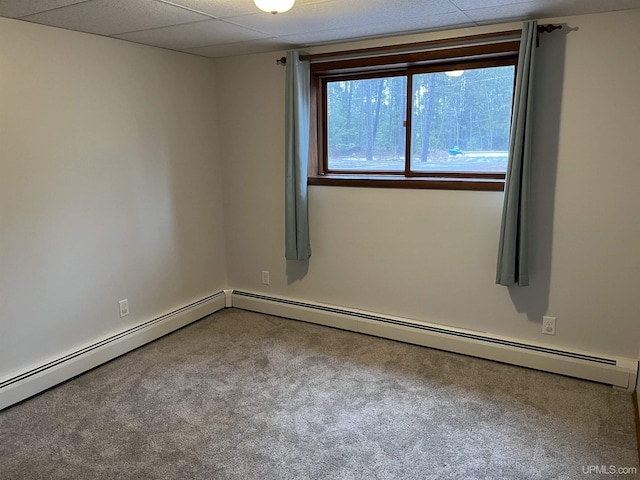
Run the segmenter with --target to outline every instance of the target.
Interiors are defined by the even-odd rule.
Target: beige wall
[[[635,358],[640,337],[638,325],[640,254],[640,195],[636,186],[640,173],[636,141],[640,127],[640,28],[640,10],[557,19],[571,28],[544,37],[539,51],[533,206],[534,247],[531,287],[511,290],[494,285],[502,193],[366,189],[310,186],[310,217],[313,254],[305,276],[305,266],[284,261],[284,158],[283,138],[284,68],[274,63],[280,54],[266,54],[218,60],[216,74],[225,187],[227,262],[231,287],[352,307],[514,337],[522,340]],[[541,317],[546,314],[558,317],[556,337],[541,335]],[[487,28],[399,38],[398,42],[483,31]],[[260,270],[271,271],[271,286],[261,286]]]
[[[190,303],[226,286],[225,245],[213,61],[111,39],[0,18],[0,379],[118,331]],[[118,300],[129,299],[131,316],[119,319]]]

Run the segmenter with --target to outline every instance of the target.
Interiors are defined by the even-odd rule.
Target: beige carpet
[[[506,479],[637,478],[632,474],[610,475],[591,467],[638,468],[631,396],[611,387],[338,330],[229,308],[0,413],[0,479]]]

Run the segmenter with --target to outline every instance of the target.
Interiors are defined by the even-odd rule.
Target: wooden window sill
[[[457,190],[498,191],[504,191],[504,179],[487,179],[456,177],[414,177],[371,175],[320,175],[308,177],[307,185],[354,187],[387,188],[428,189]]]

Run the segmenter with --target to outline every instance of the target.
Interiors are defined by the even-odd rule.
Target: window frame
[[[412,101],[408,101],[405,123],[405,170],[388,171],[340,170],[328,168],[327,141],[327,105],[326,84],[332,81],[377,78],[399,75],[407,78],[407,101],[412,99],[412,76],[416,74],[506,66],[514,66],[514,72],[517,67],[519,40],[493,43],[397,54],[389,54],[370,57],[328,61],[311,64],[311,119],[308,185],[319,185],[361,187],[448,189],[457,190],[479,190],[504,191],[505,173],[473,172],[419,172],[411,170],[411,159],[407,157],[411,141]]]

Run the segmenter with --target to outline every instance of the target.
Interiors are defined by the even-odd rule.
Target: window
[[[315,99],[317,117],[312,135],[316,139],[317,157],[310,167],[309,184],[426,188],[502,190],[506,172],[518,41],[503,42],[372,57],[312,63],[312,89]]]

